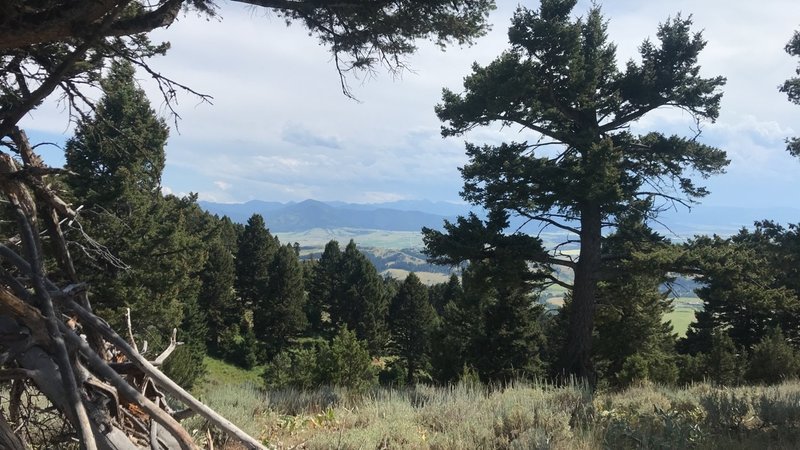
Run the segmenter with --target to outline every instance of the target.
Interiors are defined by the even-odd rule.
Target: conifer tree
[[[388,331],[386,322],[388,310],[388,300],[385,294],[382,280],[374,266],[357,248],[355,242],[351,240],[342,254],[340,265],[340,271],[343,279],[341,294],[334,299],[331,306],[331,316],[334,326],[338,327],[345,325],[356,334],[359,340],[366,341],[371,355],[375,356],[380,355],[385,348],[388,340]]]
[[[466,147],[470,162],[461,169],[465,182],[463,198],[490,211],[498,210],[565,231],[581,247],[578,260],[534,252],[528,259],[574,271],[574,282],[570,287],[573,305],[567,341],[560,363],[562,369],[579,377],[592,379],[591,349],[598,284],[603,275],[602,244],[605,227],[616,227],[617,216],[643,199],[656,199],[646,217],[657,214],[663,202],[687,203],[707,195],[707,190],[693,182],[690,175],[706,176],[721,172],[728,162],[723,151],[701,144],[696,140],[653,132],[636,136],[629,126],[659,107],[677,107],[690,113],[696,120],[714,120],[719,113],[723,77],[704,78],[699,75],[698,54],[706,46],[701,34],[690,32],[692,21],[677,16],[660,25],[657,34],[660,45],[647,40],[640,46],[641,62],[629,61],[621,71],[617,63],[615,45],[607,40],[607,24],[597,4],[584,16],[576,18],[573,12],[577,0],[544,0],[537,11],[519,7],[508,34],[511,48],[485,67],[474,64],[472,74],[465,78],[463,95],[444,89],[443,102],[435,111],[444,123],[443,136],[462,135],[477,127],[488,125],[518,126],[541,137],[534,142],[510,142],[495,146],[468,143]]]
[[[799,65],[795,72],[797,76],[787,79],[780,88],[780,91],[786,94],[790,102],[800,105],[800,65]],[[795,31],[794,35],[785,47],[785,51],[790,55],[800,58],[800,31]],[[789,153],[795,156],[800,156],[800,137],[787,138],[787,149]]]
[[[433,335],[432,350],[432,364],[435,377],[439,382],[452,382],[457,380],[465,367],[475,368],[476,363],[473,350],[475,340],[481,333],[481,318],[479,300],[474,296],[466,294],[459,283],[456,295],[448,298],[442,310],[439,326]],[[469,276],[468,271],[463,275],[468,283]]]
[[[80,220],[83,230],[97,242],[79,241],[86,252],[76,252],[78,270],[88,282],[91,297],[99,313],[117,328],[124,329],[126,307],[130,307],[134,331],[139,339],[147,339],[152,349],[166,346],[173,328],[180,328],[184,320],[184,301],[194,301],[200,289],[200,282],[197,275],[206,260],[202,242],[192,233],[190,223],[196,214],[194,199],[165,199],[160,193],[160,178],[164,163],[164,147],[168,133],[165,123],[155,115],[143,91],[136,86],[133,77],[134,71],[129,63],[114,63],[102,83],[104,94],[95,111],[95,116],[79,123],[74,137],[67,142],[66,150],[67,168],[76,174],[67,180],[75,202],[84,205]],[[194,355],[195,360],[203,355]]]
[[[441,315],[444,311],[445,306],[451,301],[459,302],[458,298],[463,295],[463,290],[458,275],[454,274],[451,274],[447,282],[435,284],[429,288],[429,295],[430,301],[437,313],[437,314]]]
[[[302,267],[292,245],[287,244],[278,248],[268,269],[268,279],[264,295],[253,305],[253,325],[256,337],[266,345],[266,354],[270,357],[276,355],[286,348],[292,339],[298,337],[307,327],[308,322],[304,312],[305,296]]]
[[[800,268],[800,235],[797,224],[785,228],[771,222],[759,222],[753,231],[743,229],[736,235],[728,239],[717,237],[699,237],[687,243],[683,265],[692,273],[698,274],[697,280],[701,285],[696,294],[703,300],[703,310],[697,312],[695,322],[690,325],[686,338],[679,343],[680,350],[687,354],[706,353],[710,350],[714,329],[724,329],[735,345],[749,351],[757,344],[774,328],[780,328],[790,342],[800,342]]]
[[[78,175],[70,179],[70,185],[73,194],[80,203],[90,207],[98,205],[116,214],[130,216],[139,202],[147,202],[160,195],[161,177],[165,161],[164,147],[168,136],[168,129],[164,120],[157,116],[143,90],[137,87],[134,80],[134,68],[130,63],[114,61],[101,83],[104,94],[95,110],[95,115],[92,119],[79,122],[75,136],[68,141],[66,151],[67,167]]]
[[[207,330],[206,341],[209,351],[219,356],[223,345],[223,339],[229,339],[235,335],[235,331],[244,315],[243,303],[237,300],[234,286],[235,280],[235,260],[227,245],[222,242],[218,238],[209,243],[207,261],[200,275],[202,287],[198,301],[199,305],[206,313],[206,324]]]
[[[533,293],[537,290],[543,274],[541,266],[528,264],[526,260],[530,255],[542,253],[541,240],[522,234],[507,235],[501,232],[508,226],[508,214],[503,211],[491,211],[485,222],[473,214],[466,218],[460,217],[456,224],[445,223],[446,234],[426,230],[426,250],[433,262],[455,265],[470,262],[463,274],[463,295],[455,295],[456,301],[446,304],[442,316],[442,327],[437,337],[436,354],[436,373],[444,380],[452,380],[465,367],[477,370],[483,380],[507,380],[513,377],[535,375],[543,370],[539,357],[543,336],[539,321],[542,309],[534,306]]]
[[[180,339],[182,343],[167,360],[164,367],[166,373],[177,383],[187,389],[192,387],[205,373],[206,369],[203,359],[207,352],[206,341],[206,335],[209,330],[206,317],[206,312],[199,304],[195,297],[187,297],[183,303],[183,318],[180,328]]]
[[[667,293],[661,291],[661,287],[671,280],[667,273],[668,267],[672,267],[678,255],[677,249],[664,238],[647,226],[637,212],[647,208],[637,208],[627,213],[614,233],[606,238],[603,250],[608,274],[598,287],[598,309],[595,327],[595,346],[593,357],[599,376],[616,385],[625,385],[635,381],[647,380],[667,384],[675,382],[677,377],[676,353],[675,348],[676,338],[670,323],[663,322],[664,315],[673,309]]]
[[[341,295],[343,284],[343,275],[341,271],[341,263],[342,253],[337,241],[331,240],[326,245],[323,252],[312,271],[311,281],[308,286],[307,316],[312,330],[319,332],[325,328],[330,328],[331,323],[341,323],[340,317],[335,316],[340,310],[332,306]],[[327,327],[323,322],[323,316],[328,316]]]
[[[787,341],[779,327],[769,331],[753,349],[749,358],[748,369],[745,374],[746,379],[751,383],[777,384],[789,379],[796,379],[800,374],[800,353]]]
[[[407,383],[413,383],[422,372],[430,374],[431,338],[439,318],[429,301],[427,289],[412,271],[400,286],[398,291],[393,297],[389,312],[389,323],[391,331],[394,351],[405,363],[407,371]]]
[[[252,308],[266,297],[269,272],[269,266],[277,250],[278,244],[275,239],[269,232],[261,215],[253,214],[248,220],[239,239],[239,243],[236,260],[236,288],[239,296],[245,307]]]
[[[478,334],[473,339],[472,358],[476,369],[482,380],[491,381],[509,381],[515,379],[530,378],[544,374],[544,367],[541,358],[544,336],[540,323],[540,318],[544,311],[542,306],[536,303],[536,297],[540,288],[531,282],[530,273],[527,266],[523,260],[513,260],[492,259],[473,263],[473,267],[465,275],[464,287],[466,296],[472,296],[479,305],[481,323]]]

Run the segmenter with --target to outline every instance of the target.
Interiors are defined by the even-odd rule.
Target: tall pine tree
[[[164,121],[156,116],[143,91],[135,85],[133,68],[129,63],[115,62],[101,83],[104,94],[96,108],[94,117],[79,122],[75,135],[66,144],[66,167],[76,174],[67,180],[75,202],[84,206],[79,222],[85,232],[93,241],[77,239],[86,251],[80,253],[76,263],[88,283],[92,299],[99,313],[115,327],[123,329],[125,309],[130,307],[134,332],[139,338],[148,340],[153,349],[167,344],[172,328],[181,328],[188,310],[184,303],[191,304],[197,297],[201,285],[197,275],[206,260],[202,241],[193,233],[191,223],[196,212],[194,199],[165,199],[160,192],[160,179],[164,164],[164,148],[168,134]],[[197,362],[202,356],[202,348],[196,347],[197,353],[190,357]]]
[[[430,374],[431,341],[432,335],[437,326],[438,318],[436,312],[430,302],[427,289],[413,271],[406,278],[393,298],[389,309],[389,321],[394,352],[404,361],[407,371],[407,382],[412,383],[424,374]]]
[[[384,291],[383,282],[374,266],[357,248],[355,242],[351,240],[342,254],[339,266],[343,281],[340,295],[334,298],[330,308],[333,325],[337,327],[344,325],[355,333],[359,340],[366,341],[371,355],[376,356],[382,354],[388,342],[388,330],[386,321],[388,312],[388,299]]]
[[[636,212],[644,209],[634,209],[623,219],[615,232],[606,239],[603,250],[608,274],[598,288],[598,309],[595,327],[595,346],[592,357],[599,376],[616,385],[625,385],[635,381],[647,380],[667,384],[675,382],[677,377],[676,355],[675,346],[677,336],[673,333],[671,324],[663,321],[664,315],[673,309],[667,293],[660,289],[671,280],[667,269],[674,266],[679,250],[647,226]]]
[[[276,240],[269,232],[261,215],[255,214],[249,218],[239,239],[239,244],[236,259],[236,286],[239,296],[245,307],[252,308],[266,297],[270,265],[278,247]]]
[[[780,91],[786,94],[789,100],[793,103],[800,105],[800,65],[799,65],[795,72],[797,76],[787,79],[780,88]],[[790,55],[800,58],[800,31],[795,31],[794,35],[785,47],[785,51]],[[800,157],[800,137],[787,138],[787,149],[791,155]]]
[[[694,183],[690,176],[720,173],[728,162],[723,151],[699,143],[696,138],[668,136],[655,132],[639,135],[630,132],[631,125],[658,107],[677,107],[689,112],[696,120],[714,120],[718,115],[724,77],[704,78],[699,75],[698,56],[706,44],[699,33],[691,33],[691,20],[678,16],[660,25],[657,34],[660,45],[647,40],[640,46],[641,62],[629,61],[621,71],[616,60],[616,46],[607,40],[607,23],[596,4],[585,16],[577,17],[572,12],[578,0],[543,0],[538,11],[520,7],[514,16],[508,36],[511,48],[485,67],[473,65],[473,73],[465,78],[463,95],[444,90],[443,102],[435,111],[444,123],[443,136],[463,135],[474,128],[491,124],[520,127],[541,137],[534,142],[514,142],[492,145],[466,144],[470,161],[462,170],[465,199],[490,211],[498,210],[565,231],[579,246],[579,259],[535,253],[527,258],[574,271],[568,339],[560,363],[563,370],[583,378],[592,378],[591,353],[598,284],[603,276],[602,245],[605,227],[616,227],[617,216],[643,199],[685,203],[703,197],[708,191]],[[648,218],[658,213],[658,206],[647,211]]]
[[[342,253],[337,241],[332,240],[327,243],[321,256],[312,270],[311,280],[308,286],[308,301],[306,309],[311,329],[318,332],[325,330],[334,331],[330,324],[340,322],[340,318],[332,314],[338,314],[339,310],[332,306],[341,295],[343,284],[343,275],[341,271],[341,263]],[[327,321],[323,321],[327,316]]]
[[[269,266],[269,273],[265,295],[256,302],[253,307],[253,316],[255,335],[266,345],[266,354],[270,357],[275,356],[287,347],[293,338],[297,337],[306,329],[308,324],[304,309],[306,296],[303,283],[303,271],[297,255],[291,245],[287,244],[278,248]]]

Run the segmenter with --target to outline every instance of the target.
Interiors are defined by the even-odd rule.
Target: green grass
[[[671,312],[664,315],[664,322],[668,321],[672,323],[673,331],[679,335],[679,337],[685,337],[690,324],[695,320],[695,310],[686,308],[677,308]]]
[[[663,317],[664,322],[672,322],[673,330],[680,337],[685,337],[690,324],[695,320],[695,313],[702,308],[702,301],[696,297],[677,297],[673,299],[673,311],[667,314]]]
[[[250,385],[259,386],[263,383],[262,379],[263,367],[258,366],[250,370],[246,370],[217,359],[210,357],[205,357],[204,361],[207,371],[202,381],[196,385],[192,392],[196,395],[203,395],[222,386],[233,386]]]

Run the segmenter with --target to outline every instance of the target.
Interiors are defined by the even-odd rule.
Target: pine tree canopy
[[[780,87],[780,91],[786,93],[789,100],[793,103],[800,105],[800,64],[795,73],[799,76],[792,77],[785,81]],[[796,57],[800,57],[800,31],[795,31],[794,35],[784,49],[788,54]],[[787,139],[787,149],[793,156],[800,156],[800,138],[795,137]]]
[[[700,33],[691,32],[692,21],[679,15],[661,24],[657,32],[657,44],[646,39],[640,47],[640,61],[630,60],[622,68],[617,65],[615,45],[608,40],[606,23],[599,6],[593,6],[585,16],[574,18],[575,0],[544,0],[538,10],[520,7],[514,15],[509,33],[510,48],[486,67],[475,64],[465,80],[462,94],[445,89],[442,102],[435,111],[443,123],[442,136],[462,135],[475,128],[493,124],[520,127],[541,137],[534,142],[508,142],[498,145],[466,144],[469,163],[461,169],[465,183],[461,196],[491,212],[500,211],[568,233],[568,241],[581,245],[578,259],[534,252],[527,259],[574,270],[574,282],[571,287],[574,308],[562,369],[582,377],[591,378],[591,334],[598,282],[601,278],[601,244],[605,227],[614,227],[623,211],[647,205],[644,217],[648,220],[675,203],[688,204],[706,195],[708,190],[692,181],[691,175],[707,176],[721,172],[728,163],[725,152],[698,142],[698,135],[688,138],[651,132],[639,135],[630,131],[631,125],[653,110],[664,107],[680,108],[699,121],[717,119],[724,77],[703,78],[697,58],[706,44]],[[452,236],[472,226],[470,220],[446,226]],[[427,241],[441,241],[441,234],[427,230]],[[433,248],[432,256],[456,255]],[[484,241],[490,241],[494,233],[488,233]]]
[[[192,89],[149,68],[147,58],[165,53],[169,47],[168,43],[152,44],[146,34],[152,31],[170,26],[182,11],[196,11],[213,17],[216,6],[212,0],[161,0],[153,2],[138,0],[116,0],[108,1],[82,0],[66,2],[55,0],[35,1],[12,0],[3,2],[0,8],[0,65],[17,76],[0,77],[0,137],[5,137],[22,118],[55,91],[60,91],[76,111],[91,110],[85,87],[95,86],[107,61],[113,59],[123,59],[141,67],[158,81],[168,106],[173,106],[178,91],[196,94]],[[411,0],[391,1],[354,0],[339,2],[316,0],[289,1],[281,0],[235,0],[239,3],[261,7],[276,14],[290,24],[298,23],[323,45],[329,48],[341,77],[343,91],[350,95],[344,74],[349,71],[369,71],[382,65],[394,72],[405,67],[405,58],[416,50],[416,39],[430,39],[442,46],[450,44],[468,44],[486,32],[488,14],[494,7],[494,0]]]

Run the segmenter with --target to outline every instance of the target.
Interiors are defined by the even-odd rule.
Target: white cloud
[[[219,181],[219,180],[212,183],[216,186],[221,190],[225,191],[229,190],[232,186],[231,184],[224,181]]]
[[[221,3],[221,21],[208,22],[191,14],[153,37],[171,41],[172,48],[166,57],[153,60],[154,69],[214,97],[212,106],[186,94],[180,98],[180,134],[173,131],[167,150],[166,184],[178,192],[198,191],[201,198],[223,201],[324,199],[329,200],[367,201],[371,198],[424,198],[456,201],[461,182],[457,167],[465,163],[463,140],[494,144],[513,139],[519,141],[537,139],[535,134],[512,129],[483,128],[464,136],[442,140],[433,107],[441,101],[441,88],[446,86],[458,92],[473,60],[485,65],[506,49],[506,30],[516,2],[498,1],[498,10],[492,14],[493,30],[473,47],[442,52],[432,44],[420,43],[420,51],[408,60],[414,70],[397,79],[383,73],[363,83],[350,79],[358,103],[344,97],[329,53],[299,26],[285,27],[280,19],[234,3]],[[644,38],[655,36],[657,24],[678,11],[693,15],[696,30],[703,30],[708,45],[700,58],[703,76],[721,75],[728,78],[719,121],[704,126],[703,140],[727,150],[733,162],[728,177],[744,176],[745,171],[773,174],[761,180],[759,187],[741,186],[751,192],[775,179],[797,173],[797,163],[784,155],[783,138],[800,132],[800,107],[790,104],[775,87],[794,73],[798,60],[783,53],[783,47],[799,24],[800,2],[789,0],[764,2],[672,0],[668,2],[616,0],[603,7],[609,21],[609,38],[617,43],[619,64],[637,56],[637,48]],[[691,135],[693,122],[681,111],[658,110],[635,125],[635,131],[661,130]],[[26,120],[25,127],[62,134],[67,128],[66,114],[49,103]],[[161,103],[153,85],[140,75],[157,109]],[[581,0],[576,10],[580,15],[590,7],[590,0]],[[800,190],[800,181],[794,181],[795,192]]]

